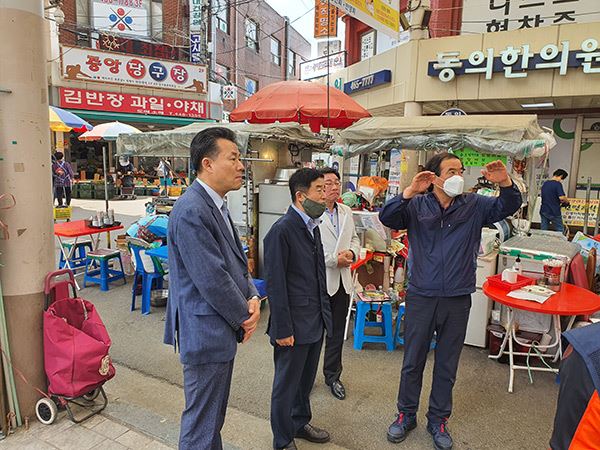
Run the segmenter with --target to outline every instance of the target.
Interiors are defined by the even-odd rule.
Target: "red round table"
[[[565,331],[571,328],[576,316],[592,314],[600,310],[600,297],[588,290],[568,283],[562,283],[560,291],[551,296],[542,304],[532,301],[513,298],[507,295],[511,292],[485,283],[482,288],[484,293],[493,300],[507,306],[509,311],[507,329],[498,355],[491,355],[490,358],[497,359],[504,354],[508,354],[509,358],[510,374],[508,391],[513,392],[514,370],[529,370],[558,372],[557,370],[546,367],[533,367],[521,366],[514,364],[514,355],[532,356],[543,358],[534,352],[530,355],[513,351],[513,341],[527,347],[532,347],[532,345],[524,342],[516,337],[516,330],[513,310],[515,309],[537,313],[552,315],[555,333],[555,342],[544,345],[535,345],[535,349],[547,350],[554,347],[558,349],[555,360],[562,356],[560,316],[571,316]],[[505,351],[507,342],[509,350]]]

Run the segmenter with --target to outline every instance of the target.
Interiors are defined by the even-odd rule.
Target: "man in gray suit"
[[[164,342],[179,348],[184,378],[185,408],[182,414],[179,449],[214,450],[223,448],[220,433],[224,422],[237,343],[247,341],[256,329],[260,314],[260,300],[252,279],[248,272],[245,254],[224,202],[225,193],[241,188],[244,169],[233,131],[215,126],[197,134],[191,144],[191,162],[197,173],[197,178],[176,203],[170,215],[168,235],[170,276],[170,291],[167,309]]]

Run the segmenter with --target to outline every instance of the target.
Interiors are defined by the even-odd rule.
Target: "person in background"
[[[356,261],[360,251],[360,240],[356,233],[351,209],[347,206],[336,201],[340,198],[341,185],[339,172],[332,168],[324,168],[319,171],[324,176],[325,186],[325,200],[327,209],[319,226],[321,233],[325,259],[328,295],[332,314],[333,334],[326,339],[323,371],[325,378],[325,382],[329,387],[334,397],[343,400],[346,396],[345,388],[340,379],[342,371],[342,353],[345,324],[352,288],[352,276],[350,272],[350,265]]]
[[[550,226],[553,226],[554,230],[563,234],[564,230],[561,211],[561,205],[567,206],[569,203],[561,183],[567,178],[568,174],[564,169],[558,169],[553,173],[553,177],[542,185],[541,192],[541,206],[540,210],[541,220],[541,230],[550,230]]]
[[[452,394],[471,307],[471,294],[475,292],[477,255],[480,244],[482,227],[486,224],[497,222],[515,213],[521,205],[521,194],[512,181],[502,161],[488,163],[482,173],[486,179],[500,187],[500,197],[487,197],[472,193],[464,194],[463,164],[457,156],[449,153],[441,153],[432,157],[427,163],[424,171],[415,175],[410,185],[399,195],[386,203],[379,215],[381,223],[395,230],[407,230],[410,244],[408,262],[408,286],[405,301],[405,337],[404,356],[397,405],[397,419],[388,427],[387,438],[392,443],[402,442],[410,431],[417,426],[416,414],[419,406],[423,374],[431,342],[435,334],[436,344],[432,386],[429,401],[427,429],[437,450],[450,450],[454,444],[447,425],[452,409]]]
[[[168,188],[171,184],[172,169],[169,161],[164,158],[160,158],[159,164],[156,170],[159,178],[160,187],[159,196],[168,196]],[[164,191],[162,190],[164,186]]]
[[[233,131],[217,126],[198,133],[191,142],[191,162],[198,175],[192,185],[177,201],[170,215],[168,230],[168,256],[171,263],[169,277],[169,301],[167,305],[164,342],[179,349],[183,372],[185,408],[182,414],[179,445],[181,450],[217,450],[222,448],[221,431],[225,418],[237,343],[247,341],[255,331],[260,317],[260,299],[248,270],[246,257],[224,200],[226,193],[241,188],[244,169]]]
[[[289,187],[293,203],[285,214],[271,228],[264,239],[264,258],[268,299],[270,307],[269,323],[267,332],[274,349],[274,361],[275,369],[271,401],[271,426],[273,433],[273,448],[296,450],[295,437],[317,443],[326,443],[331,439],[328,432],[311,425],[312,414],[310,403],[310,395],[317,372],[324,332],[331,336],[331,312],[327,288],[325,262],[319,226],[320,218],[325,211],[324,176],[314,169],[304,168],[295,172],[289,179]]]
[[[65,207],[69,207],[71,202],[71,188],[74,177],[74,174],[70,163],[64,160],[64,155],[61,151],[54,154],[54,160],[52,164],[52,173],[55,199],[57,200],[58,206],[60,208]],[[63,203],[63,196],[65,199],[65,203]]]
[[[559,373],[560,385],[553,432],[550,442],[551,450],[600,450],[600,365],[597,360],[600,353],[600,322],[568,331],[562,335],[570,344],[564,354]]]

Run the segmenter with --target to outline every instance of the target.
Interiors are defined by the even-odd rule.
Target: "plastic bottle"
[[[517,256],[517,257],[513,266],[513,269],[519,274],[517,275],[522,275],[522,266],[520,256]]]

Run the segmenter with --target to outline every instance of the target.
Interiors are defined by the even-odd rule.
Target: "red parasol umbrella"
[[[309,123],[312,132],[319,132],[321,127],[345,128],[361,118],[370,117],[370,113],[350,97],[338,89],[329,87],[329,114],[328,116],[327,86],[323,84],[305,81],[282,81],[267,86],[256,93],[230,113],[230,121],[235,122],[247,121],[251,123],[296,122],[303,124]]]

